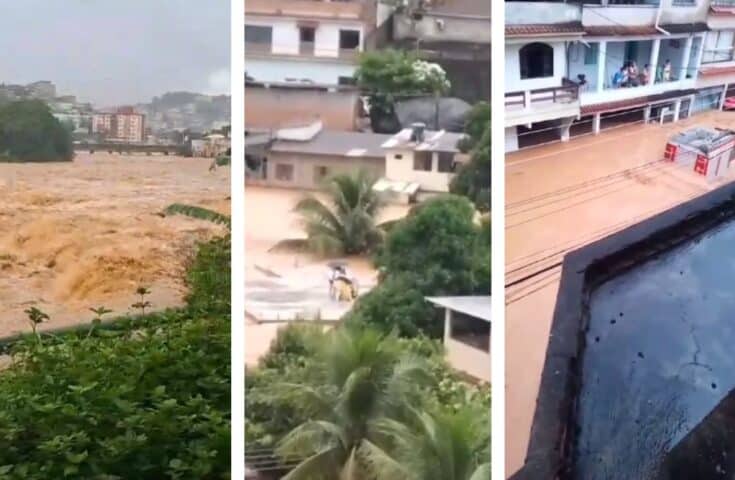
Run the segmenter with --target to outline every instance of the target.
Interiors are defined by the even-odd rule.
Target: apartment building
[[[507,151],[556,140],[566,141],[580,134],[595,134],[606,128],[628,122],[675,121],[704,110],[720,108],[729,83],[735,80],[735,64],[733,60],[733,33],[735,29],[735,0],[605,0],[574,2],[529,2],[508,0],[505,4],[506,11],[505,110],[506,118],[505,143]]]
[[[145,115],[137,112],[131,107],[122,107],[113,112],[107,112],[95,113],[92,117],[92,133],[97,134],[106,140],[114,142],[133,143],[142,143],[145,139]]]
[[[420,55],[428,61],[435,62],[444,68],[452,85],[451,95],[472,102],[480,100],[490,101],[490,80],[491,6],[489,0],[407,0],[405,7],[397,9],[392,17],[392,40],[394,45],[414,51],[418,50]]]
[[[245,51],[247,75],[253,80],[259,82],[296,82],[332,85],[350,83],[357,65],[358,53],[364,51],[373,40],[377,24],[377,0],[249,0],[246,4],[245,35]]]

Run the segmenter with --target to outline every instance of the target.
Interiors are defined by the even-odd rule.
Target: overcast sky
[[[60,94],[76,94],[80,100],[91,101],[100,107],[148,101],[151,97],[170,91],[185,90],[206,93],[229,93],[230,0],[26,0],[13,2],[0,0],[0,83],[26,83],[38,80],[54,80]]]

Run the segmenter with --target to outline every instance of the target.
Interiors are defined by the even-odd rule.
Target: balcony
[[[562,86],[512,92],[505,93],[505,123],[506,127],[529,124],[560,118],[578,116],[580,112],[579,86],[572,82],[564,81]]]
[[[245,10],[246,16],[281,16],[301,18],[318,19],[364,20],[369,12],[365,3],[358,1],[289,0],[247,0]]]
[[[298,44],[298,48],[291,52],[274,52],[270,43],[245,42],[245,43],[245,51],[246,57],[257,58],[312,59],[351,64],[356,63],[358,57],[361,52],[357,49],[347,49],[341,48],[336,51],[333,49],[328,50],[318,47],[312,42],[302,42]]]

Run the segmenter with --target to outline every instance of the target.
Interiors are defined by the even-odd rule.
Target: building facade
[[[350,83],[357,64],[357,55],[367,48],[377,24],[377,0],[320,1],[308,0],[251,0],[246,3],[245,36],[245,51],[247,75],[257,82],[296,82],[334,85]]]
[[[138,113],[131,107],[122,107],[114,112],[107,112],[95,113],[92,117],[91,127],[93,134],[97,134],[107,141],[127,143],[142,143],[145,139],[145,115]]]
[[[506,151],[557,140],[565,141],[577,135],[598,133],[606,128],[630,122],[677,121],[704,110],[720,108],[726,87],[735,72],[732,53],[735,2],[725,0],[599,0],[584,3],[509,1],[505,3],[506,12],[505,79]]]
[[[406,8],[398,9],[392,16],[392,40],[397,45],[413,51],[418,50],[424,59],[440,64],[446,72],[452,86],[450,94],[470,102],[481,100],[490,101],[490,65],[491,21],[490,2],[486,0],[451,0],[428,2],[420,0],[408,0]]]

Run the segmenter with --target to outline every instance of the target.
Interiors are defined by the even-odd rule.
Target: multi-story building
[[[735,2],[720,0],[594,0],[572,3],[563,1],[531,2],[506,0],[505,90],[506,151],[554,140],[567,140],[579,134],[597,133],[608,127],[631,121],[675,121],[705,109],[719,107],[705,88],[708,82],[723,86],[722,67],[717,67],[719,80],[705,80],[711,67],[701,68],[709,63],[717,63],[728,54],[732,61],[732,34],[725,33],[722,38],[709,26],[722,21],[721,5]]]
[[[92,118],[92,133],[101,135],[104,139],[115,142],[134,143],[140,143],[144,141],[145,137],[145,115],[138,113],[131,107],[122,107],[113,112],[107,112],[95,113]]]
[[[53,100],[56,96],[56,87],[54,83],[50,81],[38,81],[27,85],[28,92],[30,97],[42,100],[47,101]]]
[[[398,8],[392,18],[392,40],[397,46],[416,51],[427,60],[440,64],[445,70],[452,85],[451,95],[473,102],[479,100],[490,101],[490,78],[491,8],[489,0],[408,0],[403,8]]]
[[[356,67],[358,53],[364,51],[374,40],[374,35],[377,25],[377,0],[347,0],[339,1],[317,0],[247,0],[246,5],[245,34],[245,52],[247,75],[257,82],[301,82],[333,85],[350,82]]]

